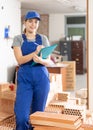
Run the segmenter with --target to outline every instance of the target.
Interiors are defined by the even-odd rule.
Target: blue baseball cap
[[[40,14],[38,12],[34,11],[29,11],[25,16],[25,20],[36,18],[36,19],[40,20]]]

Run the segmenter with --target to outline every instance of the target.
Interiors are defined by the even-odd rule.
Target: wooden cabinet
[[[64,60],[71,61],[71,41],[61,41],[60,44],[60,49],[61,55],[62,55]]]
[[[65,64],[69,64],[68,65],[65,69],[62,69],[62,81],[63,85],[62,83],[63,87],[63,91],[70,91],[75,90],[76,82],[76,71],[75,67],[76,69],[75,65],[75,61],[64,61],[61,63]]]
[[[60,41],[60,50],[61,54],[63,57],[63,61],[75,61],[76,63],[76,74],[83,74],[85,69],[86,69],[86,62],[85,58],[86,60],[85,46],[85,42],[82,40],[78,41]]]
[[[76,61],[76,73],[79,74],[83,74],[84,73],[83,60],[83,41],[72,41],[71,44],[71,59],[72,61]]]
[[[75,69],[75,62],[73,61],[65,61],[63,62],[62,63],[62,64],[66,64],[69,66],[65,67],[60,67],[62,66],[58,67],[47,67],[47,68],[49,72],[50,73],[54,73],[63,75],[62,76],[62,90],[65,91],[74,90],[76,85],[74,84],[76,84],[75,80],[76,82]]]

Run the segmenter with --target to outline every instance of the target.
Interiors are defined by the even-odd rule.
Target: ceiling
[[[86,11],[86,1],[88,0],[18,0],[21,1],[22,16],[23,15],[28,11],[31,10],[35,10],[42,14],[58,13],[85,13]]]

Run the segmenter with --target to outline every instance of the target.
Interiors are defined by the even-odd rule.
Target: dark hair
[[[26,33],[26,27],[23,31],[23,33]]]

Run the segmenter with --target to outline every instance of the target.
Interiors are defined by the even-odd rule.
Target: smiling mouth
[[[31,27],[30,27],[30,29],[36,29]]]

